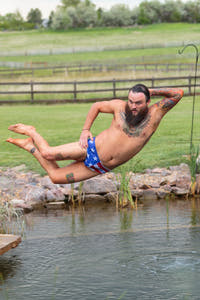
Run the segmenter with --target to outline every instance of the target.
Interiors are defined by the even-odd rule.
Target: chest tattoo
[[[139,137],[142,132],[144,128],[146,128],[149,124],[151,117],[149,113],[147,115],[138,125],[132,126],[131,126],[127,123],[125,114],[124,112],[120,112],[120,116],[122,121],[123,121],[122,126],[123,131],[130,137]]]

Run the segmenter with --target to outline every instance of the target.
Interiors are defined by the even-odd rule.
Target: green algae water
[[[0,256],[0,299],[24,300],[39,299],[52,299],[65,300],[86,299],[90,300],[123,299],[199,299],[200,289],[200,200],[190,200],[156,201],[152,200],[135,210],[125,210],[118,211],[109,204],[96,205],[89,207],[52,211],[36,212],[26,215],[26,236],[18,247]]]

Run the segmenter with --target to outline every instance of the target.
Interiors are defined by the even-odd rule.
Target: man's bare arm
[[[90,131],[90,127],[91,128],[93,123],[97,117],[100,112],[103,113],[109,113],[114,114],[115,110],[121,105],[122,105],[123,101],[119,100],[110,100],[112,101],[107,101],[97,102],[92,105],[87,115],[86,120],[84,124],[80,138],[80,143],[81,147],[86,148],[87,148],[88,144],[87,142],[88,138],[91,138],[92,140],[92,135]]]
[[[149,89],[150,95],[153,96],[164,96],[165,98],[155,104],[154,105],[158,107],[162,117],[165,114],[177,104],[183,96],[184,93],[182,89],[176,88],[158,88],[156,89]]]

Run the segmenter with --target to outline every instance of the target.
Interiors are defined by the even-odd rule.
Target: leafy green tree
[[[24,20],[19,11],[14,12],[16,13],[9,13],[4,16],[1,16],[0,21],[0,27],[1,29],[16,30],[20,30],[24,29],[25,25],[25,24]]]
[[[149,24],[161,22],[161,15],[162,7],[159,1],[155,0],[151,1],[146,1],[141,2],[138,9],[137,19],[137,23],[140,24]]]
[[[104,11],[102,14],[103,24],[106,26],[127,26],[133,24],[131,16],[131,12],[129,8],[126,5],[122,4],[118,4],[111,7],[110,11]]]
[[[49,16],[47,26],[50,28],[52,25],[54,14],[55,14],[54,11],[51,11]]]
[[[183,4],[182,4],[181,0],[174,1],[172,0],[166,0],[164,4],[163,2],[162,9],[161,18],[162,22],[180,22],[181,20],[181,8]]]
[[[64,30],[68,29],[72,27],[72,20],[69,15],[66,8],[60,7],[58,7],[55,12],[52,18],[52,21],[51,28],[55,30]]]
[[[78,18],[78,27],[94,27],[97,23],[97,14],[95,9],[95,5],[89,0],[86,0],[80,3],[79,3],[76,9]]]
[[[198,1],[188,1],[184,4],[182,16],[182,21],[185,22],[195,23],[200,22],[200,0],[196,0]]]
[[[33,9],[32,7],[27,16],[27,21],[28,23],[32,23],[36,25],[40,25],[42,22],[42,15],[41,11],[37,8]]]
[[[75,7],[82,1],[78,0],[62,0],[61,3],[62,1],[62,6],[66,8],[69,7]]]

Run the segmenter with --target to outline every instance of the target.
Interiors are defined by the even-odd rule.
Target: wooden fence
[[[82,64],[50,66],[45,66],[45,63],[40,63],[44,66],[36,66],[20,68],[0,68],[0,77],[11,77],[28,75],[33,76],[43,73],[42,76],[49,75],[47,76],[52,76],[58,73],[64,73],[66,76],[69,73],[78,72],[76,73],[89,72],[100,72],[123,71],[131,71],[135,72],[140,71],[147,72],[151,71],[156,72],[163,72],[168,73],[166,72],[181,71],[193,71],[195,65],[190,63],[169,64],[171,63],[163,64],[157,64],[159,63],[153,64],[115,64]]]
[[[128,79],[116,80],[117,79],[100,81],[74,81],[70,82],[66,81],[60,82],[37,82],[33,81],[27,82],[0,82],[0,104],[29,103],[46,103],[50,104],[57,103],[72,103],[91,102],[114,99],[116,98],[127,99],[127,96],[129,88],[137,83],[144,83],[150,88],[157,87],[164,88],[179,87],[183,89],[186,95],[192,95],[194,86],[194,76],[184,76],[180,77],[174,77],[152,78]],[[197,89],[196,90],[197,94],[200,93],[200,84],[196,84]],[[198,75],[197,82],[200,78]]]

